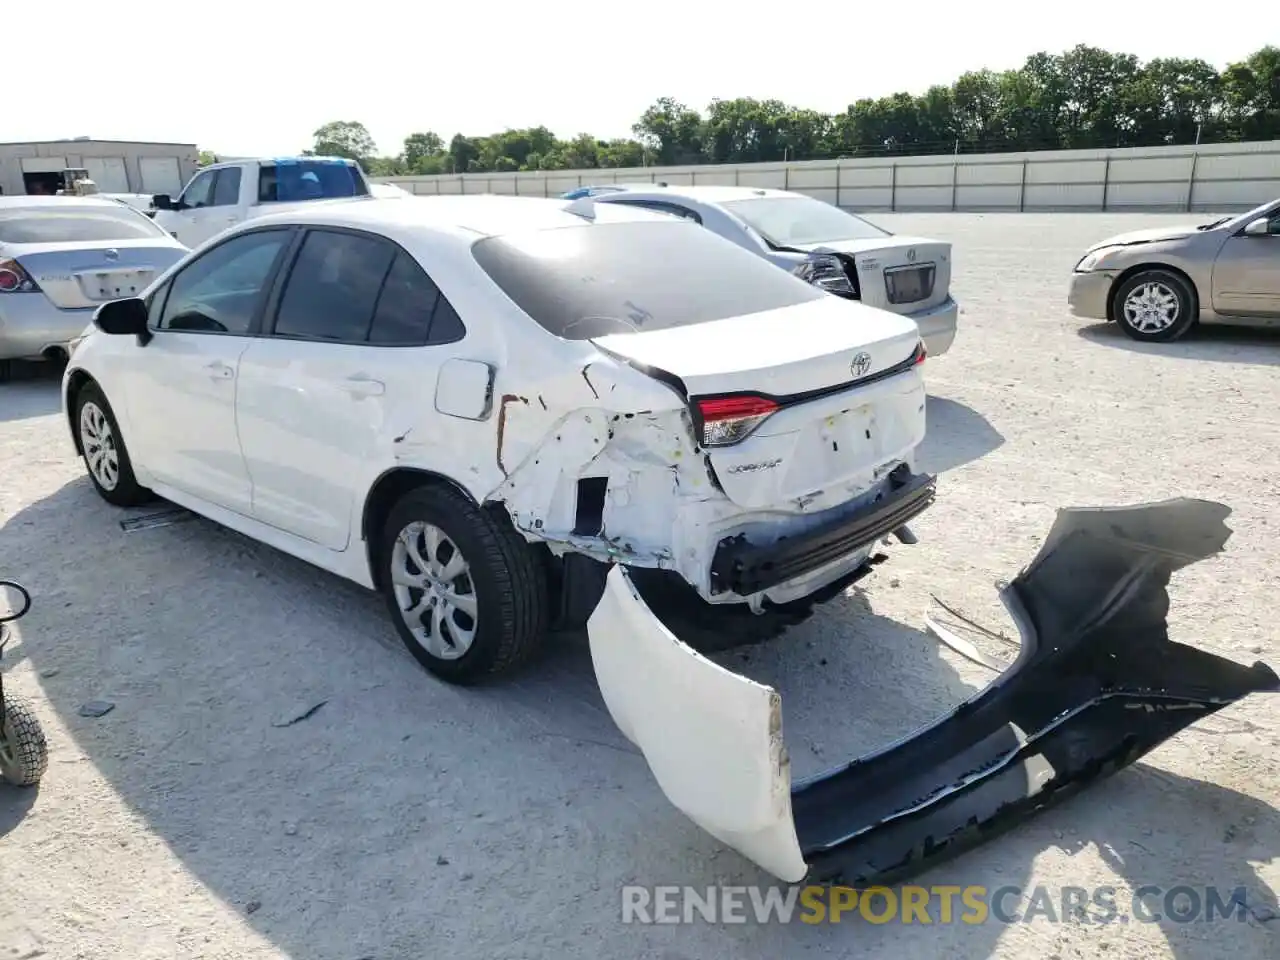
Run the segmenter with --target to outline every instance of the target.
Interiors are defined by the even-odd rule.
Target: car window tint
[[[181,198],[182,203],[188,207],[194,208],[208,206],[210,203],[215,171],[207,171],[197,175],[188,185]]]
[[[290,272],[278,310],[274,330],[277,335],[363,343],[368,336],[380,290],[397,251],[389,244],[372,238],[313,229],[307,236]]]
[[[261,166],[259,174],[259,202],[295,202],[311,200],[344,198],[369,195],[369,189],[358,167],[348,162],[331,160],[285,159]]]
[[[154,240],[169,235],[143,214],[123,204],[94,203],[82,205],[71,202],[57,206],[21,207],[10,213],[0,212],[0,243],[14,244]]]
[[[403,251],[396,256],[382,289],[368,339],[371,344],[422,344],[426,342],[433,312],[440,297],[438,289],[418,264]]]
[[[455,342],[463,338],[465,334],[465,328],[453,305],[442,295],[437,305],[434,315],[430,332],[429,343],[438,344]]]
[[[160,327],[162,322],[162,312],[170,285],[166,284],[152,293],[147,300],[148,314],[148,326],[154,328]]]
[[[189,264],[173,279],[160,323],[162,329],[240,334],[248,332],[275,262],[291,235],[287,231],[275,230],[241,235],[218,245]]]
[[[276,169],[274,165],[262,165],[259,170],[259,188],[258,199],[259,203],[277,202],[277,184]]]
[[[483,238],[472,245],[472,255],[489,277],[530,317],[549,332],[566,340],[581,340],[617,333],[644,332],[697,324],[797,305],[831,295],[695,223],[672,217],[526,231]]]
[[[701,217],[694,211],[670,202],[648,200],[640,199],[620,198],[610,200],[610,202],[652,210],[691,220],[698,223],[702,222]]]
[[[241,179],[241,171],[239,167],[223,168],[218,173],[214,188],[212,204],[216,206],[233,205],[238,204]]]

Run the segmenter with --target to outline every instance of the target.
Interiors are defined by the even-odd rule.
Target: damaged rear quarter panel
[[[504,394],[499,403],[496,458],[504,479],[486,498],[504,503],[518,529],[558,550],[573,549],[603,558],[629,557],[651,567],[669,560],[675,509],[682,492],[701,490],[704,496],[718,496],[692,443],[684,401],[672,388],[614,361],[602,358],[544,384],[534,395]],[[608,478],[601,533],[595,537],[574,535],[579,479]]]

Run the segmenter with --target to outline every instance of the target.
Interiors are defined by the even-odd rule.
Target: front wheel
[[[546,563],[517,532],[501,509],[478,506],[459,492],[443,485],[429,485],[410,491],[392,509],[382,534],[380,577],[389,610],[402,641],[418,662],[434,675],[454,684],[470,684],[517,666],[529,658],[545,637],[549,604]]]
[[[1183,336],[1194,324],[1197,318],[1197,305],[1194,292],[1186,280],[1171,271],[1154,269],[1142,271],[1127,278],[1117,286],[1113,298],[1113,315],[1123,331],[1132,339],[1142,342],[1171,342]]]
[[[48,766],[47,743],[42,729],[31,705],[25,698],[7,696],[4,700],[4,712],[0,719],[0,776],[9,784],[22,787],[34,785],[41,779]]]
[[[75,411],[75,424],[83,459],[91,481],[101,497],[114,506],[128,507],[142,504],[153,498],[151,492],[137,483],[133,470],[131,460],[114,413],[100,387],[94,382],[88,382],[76,394]]]

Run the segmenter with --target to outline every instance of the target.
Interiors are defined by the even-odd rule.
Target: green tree
[[[635,137],[601,140],[585,132],[563,141],[544,125],[477,136],[457,133],[447,142],[431,131],[408,135],[399,156],[380,158],[364,125],[348,121],[330,123],[316,130],[312,152],[353,157],[379,175],[608,168],[935,152],[1130,146],[1217,140],[1280,139],[1280,47],[1267,46],[1220,71],[1200,59],[1158,58],[1143,64],[1133,55],[1079,44],[1061,53],[1037,52],[1015,70],[970,70],[948,85],[936,85],[921,93],[900,92],[877,98],[858,98],[834,116],[776,100],[746,98],[716,99],[702,113],[671,97],[660,98],[647,108],[631,129]]]
[[[334,121],[323,125],[313,133],[313,145],[311,153],[320,156],[341,156],[365,164],[377,155],[377,147],[365,126],[361,123],[353,121]]]
[[[652,155],[652,163],[656,165],[672,165],[697,163],[702,161],[703,122],[700,114],[671,97],[663,97],[650,106],[633,126],[633,132]]]
[[[411,173],[423,173],[431,160],[445,153],[445,143],[439,135],[430,131],[410,134],[404,141],[402,157],[405,165]]]

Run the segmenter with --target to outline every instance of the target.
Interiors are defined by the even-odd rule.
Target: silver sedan
[[[70,345],[90,323],[94,309],[103,302],[135,295],[154,277],[189,251],[139,211],[108,199],[62,196],[0,197],[0,381],[7,377],[12,360],[61,360],[66,358]]]
[[[1198,322],[1263,326],[1280,325],[1280,201],[1274,201],[1237,216],[1220,218],[1210,222],[1126,233],[1097,243],[1075,264],[1067,300],[1073,315],[1116,322],[1126,334],[1138,341],[1167,342],[1180,338]]]

